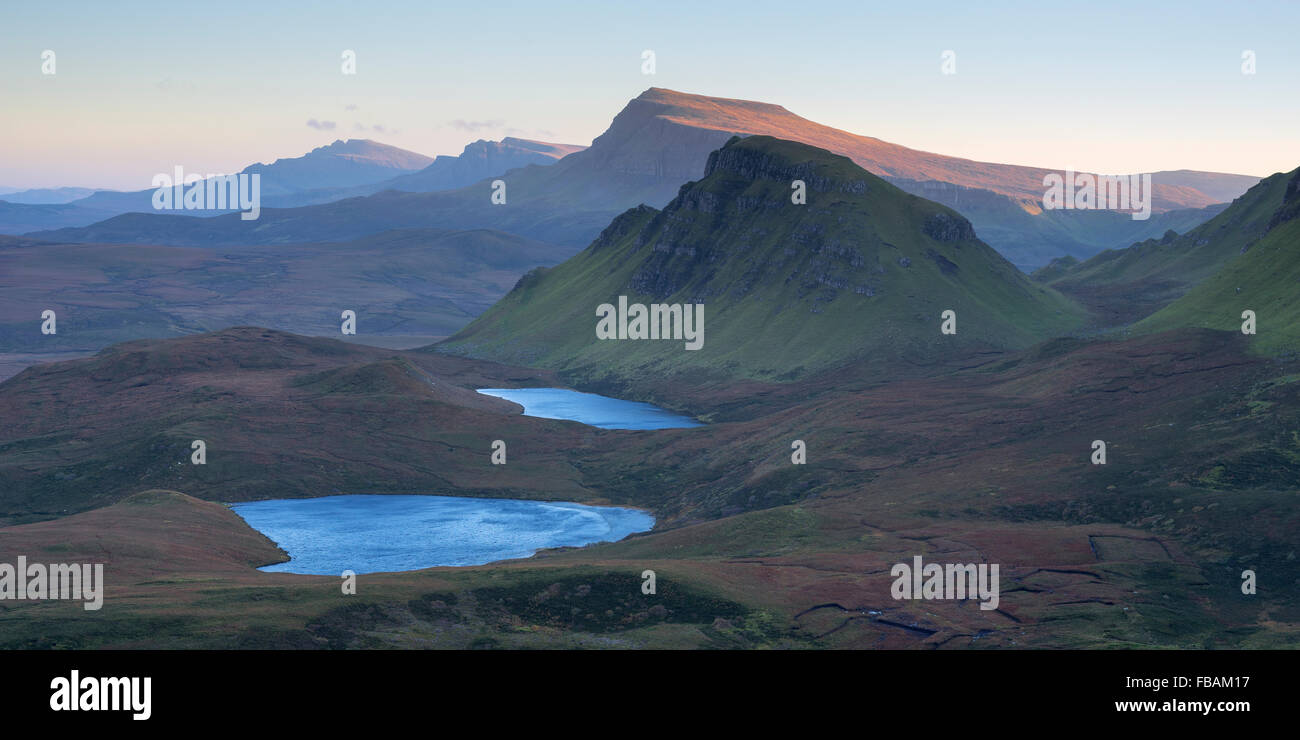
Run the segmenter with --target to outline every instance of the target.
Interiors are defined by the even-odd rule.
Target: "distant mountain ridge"
[[[397,173],[415,171],[428,166],[435,161],[431,157],[366,139],[337,140],[299,157],[278,159],[269,164],[256,162],[240,172],[262,175],[264,185],[269,180],[275,188],[295,191],[334,186],[342,187],[379,181],[392,177]],[[271,188],[266,188],[266,195],[275,195]]]
[[[271,164],[255,163],[240,172],[260,175],[261,196],[264,207],[291,207],[328,202],[390,190],[421,192],[455,188],[529,164],[550,164],[583,147],[507,137],[500,142],[480,140],[467,145],[460,156],[430,157],[367,139],[339,140],[298,157],[277,159]],[[19,233],[86,226],[126,213],[154,214],[152,204],[153,188],[127,192],[87,190],[83,197],[61,200],[29,190],[33,195],[10,199],[0,194],[0,214],[0,233]]]
[[[376,194],[360,200],[331,203],[294,213],[265,212],[256,224],[228,219],[217,224],[165,229],[185,244],[283,243],[319,239],[325,225],[351,239],[384,228],[495,228],[578,249],[588,243],[616,214],[642,203],[658,207],[670,202],[683,182],[701,177],[708,155],[734,135],[768,135],[820,147],[845,156],[908,191],[944,203],[968,215],[980,235],[1021,269],[1039,266],[1064,253],[1083,259],[1104,248],[1122,246],[1172,229],[1186,229],[1209,217],[1217,199],[1237,185],[1243,190],[1256,178],[1197,172],[1154,173],[1154,216],[1148,221],[1133,221],[1128,214],[1111,211],[1041,210],[1044,168],[985,163],[928,153],[823,126],[773,104],[689,94],[653,87],[628,103],[590,147],[567,156],[550,168],[512,170],[508,179],[509,200],[504,208],[493,205],[487,182],[436,194]],[[42,235],[49,238],[79,241],[158,241],[147,222],[104,222],[89,228]],[[1191,186],[1201,181],[1213,195]]]
[[[467,145],[459,156],[439,156],[430,165],[418,172],[393,178],[380,184],[382,188],[413,192],[427,192],[464,187],[487,177],[532,164],[551,164],[568,155],[588,147],[581,145],[559,144],[509,137],[500,141],[478,140]]]
[[[349,139],[319,147],[299,157],[277,159],[270,164],[256,163],[240,171],[261,176],[260,188],[263,202],[307,188],[354,186],[378,181],[419,170],[434,162],[430,157],[366,139]],[[22,234],[34,231],[85,226],[125,213],[153,213],[152,199],[155,189],[150,188],[132,191],[95,191],[82,198],[59,204],[23,204],[0,201],[0,233]],[[185,175],[196,174],[204,177],[215,173],[185,170]]]
[[[0,200],[10,203],[34,205],[69,203],[89,196],[98,191],[92,188],[76,187],[59,187],[57,188],[9,189],[0,190]]]
[[[265,201],[267,206],[283,208],[327,203],[342,199],[370,195],[388,190],[407,192],[435,192],[463,187],[487,178],[501,175],[512,169],[534,165],[550,165],[569,154],[587,148],[581,145],[561,144],[507,137],[500,141],[478,140],[467,145],[459,156],[440,155],[428,166],[418,171],[377,182],[343,188],[311,189],[270,198]]]
[[[312,189],[352,187],[381,181],[395,176],[420,170],[432,163],[434,158],[367,139],[339,139],[328,145],[318,147],[299,157],[280,158],[269,164],[259,162],[243,168],[240,173],[260,175],[261,196],[264,200]],[[101,191],[73,204],[81,207],[102,210],[115,210],[120,213],[152,211],[153,188],[121,193]]]
[[[1010,197],[1033,210],[1041,209],[1044,175],[1063,170],[982,162],[921,151],[825,126],[796,115],[779,105],[688,94],[652,87],[628,105],[620,115],[635,119],[657,119],[666,123],[721,132],[727,136],[761,134],[817,146],[846,156],[877,176],[917,181],[936,181],[993,192]],[[1248,176],[1182,170],[1152,173],[1155,186],[1154,211],[1204,207],[1228,199],[1223,196],[1235,190],[1237,195],[1259,179]],[[692,166],[689,158],[669,163],[662,171],[698,176],[699,164]],[[653,160],[624,157],[620,166],[631,170],[654,171]],[[1215,195],[1197,189],[1202,184]]]

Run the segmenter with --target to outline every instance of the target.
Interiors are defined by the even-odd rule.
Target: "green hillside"
[[[1282,207],[1288,184],[1294,182],[1300,170],[1265,178],[1212,219],[1180,236],[1168,234],[1163,238],[1146,240],[1125,249],[1105,251],[1069,269],[1045,271],[1042,276],[1052,285],[1090,305],[1118,317],[1114,323],[1125,323],[1145,317],[1186,293],[1190,288],[1213,275],[1264,238],[1278,225],[1274,217]],[[1126,311],[1117,304],[1132,303],[1132,310]]]
[[[619,215],[587,249],[559,266],[527,274],[507,297],[437,349],[511,363],[560,369],[576,380],[667,376],[686,371],[769,380],[788,380],[856,360],[881,368],[901,365],[920,371],[937,360],[990,348],[1020,347],[1069,330],[1080,321],[1080,310],[1051,289],[1036,285],[976,236],[968,221],[951,209],[904,192],[841,157],[818,148],[764,136],[734,139],[710,155],[704,179],[684,185],[662,212],[644,205]],[[684,341],[596,339],[597,306],[617,303],[621,295],[631,303],[704,304],[706,341],[699,351],[684,350]],[[957,335],[940,334],[941,313],[949,308],[957,312]],[[792,203],[792,181],[807,183],[807,204]]]
[[[1275,212],[1263,237],[1249,243],[1247,251],[1174,302],[1135,326],[1138,331],[1157,331],[1188,326],[1240,331],[1242,324],[1241,314],[1247,309],[1255,312],[1257,325],[1251,344],[1253,350],[1266,354],[1300,351],[1300,170],[1296,170],[1288,181],[1282,206]]]

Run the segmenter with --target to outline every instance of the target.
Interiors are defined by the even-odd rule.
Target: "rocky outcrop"
[[[810,191],[827,192],[833,191],[857,194],[867,193],[868,187],[866,180],[837,180],[817,174],[818,162],[792,162],[777,154],[734,145],[741,137],[732,137],[724,147],[710,153],[705,169],[705,177],[720,171],[730,173],[749,180],[766,180],[787,183],[802,180]],[[847,163],[852,161],[840,157]]]
[[[618,242],[624,237],[631,233],[640,229],[647,218],[659,213],[656,209],[642,203],[636,207],[629,209],[615,218],[600,234],[593,242],[590,248],[593,251],[599,251]]]
[[[1300,214],[1300,169],[1297,169],[1288,182],[1283,197],[1282,204],[1273,215],[1268,224],[1267,229],[1270,230],[1287,221],[1297,218]]]
[[[946,212],[938,212],[926,218],[922,228],[923,233],[937,241],[944,242],[958,242],[974,240],[976,238],[974,230],[969,221],[958,215]]]

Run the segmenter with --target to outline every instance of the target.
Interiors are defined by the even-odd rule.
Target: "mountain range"
[[[338,140],[299,157],[279,159],[270,164],[256,163],[239,172],[259,175],[262,203],[269,207],[289,207],[328,202],[390,190],[421,192],[459,187],[530,164],[548,164],[584,147],[511,138],[498,142],[479,140],[467,145],[460,156],[441,156],[433,158],[366,139]],[[54,199],[54,195],[31,191],[15,199],[0,194],[0,233],[24,233],[37,230],[88,225],[124,213],[156,214],[152,204],[153,188],[129,192],[94,191],[78,198]],[[61,189],[58,194],[75,189]]]
[[[437,349],[501,362],[559,370],[572,382],[671,380],[681,372],[787,381],[855,361],[875,367],[936,365],[936,358],[972,355],[982,350],[1017,348],[1069,331],[1081,315],[1066,298],[1033,282],[977,237],[969,221],[953,210],[902,191],[844,157],[804,144],[755,135],[731,140],[709,156],[702,179],[686,183],[662,211],[641,205],[618,216],[586,250],[557,267],[530,272],[505,298]],[[705,314],[703,347],[685,352],[681,341],[596,341],[596,307],[619,302],[621,296],[630,304],[700,304]],[[941,314],[955,310],[960,328],[951,336],[940,333]],[[792,183],[805,184],[807,203],[794,203]]]
[[[499,229],[580,250],[618,213],[642,203],[660,208],[673,198],[682,183],[701,177],[708,154],[734,135],[766,135],[809,144],[843,155],[910,192],[946,204],[967,215],[980,235],[1018,267],[1039,267],[1060,254],[1084,258],[1108,247],[1118,247],[1173,229],[1185,229],[1213,215],[1209,209],[1250,187],[1258,178],[1183,170],[1153,173],[1153,218],[1135,222],[1128,214],[1110,211],[1042,210],[1043,177],[1052,170],[974,161],[920,151],[817,124],[773,104],[689,94],[653,87],[628,103],[590,148],[563,158],[554,168],[511,171],[505,206],[492,203],[489,181],[439,193],[384,193],[288,211],[267,210],[256,224],[218,216],[208,224],[165,224],[166,215],[111,219],[88,227],[35,235],[65,241],[142,242],[202,245],[319,241],[326,232],[349,239],[387,228],[453,227]]]
[[[94,189],[81,187],[59,187],[57,188],[37,188],[31,189],[9,188],[0,188],[0,200],[13,204],[39,205],[46,204],[61,204],[73,202],[87,197],[98,191]]]

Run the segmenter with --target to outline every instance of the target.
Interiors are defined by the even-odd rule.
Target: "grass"
[[[510,367],[434,352],[385,350],[246,327],[201,336],[120,346],[90,359],[31,369],[1,385],[0,490],[0,562],[42,551],[69,562],[106,562],[110,586],[99,614],[65,602],[0,603],[0,647],[417,648],[580,648],[1300,647],[1300,600],[1292,576],[1300,541],[1300,386],[1289,362],[1266,359],[1241,332],[1185,327],[1118,340],[1036,339],[1070,325],[1058,295],[1028,283],[976,241],[938,241],[926,231],[946,209],[895,191],[841,160],[755,137],[666,211],[634,209],[575,261],[529,277],[502,303],[499,329],[485,324],[457,340],[597,380],[607,371],[645,384],[653,399],[714,421],[698,429],[624,433],[520,416],[514,406],[472,392],[476,387],[562,385],[555,370]],[[337,578],[256,571],[286,556],[217,501],[326,494],[339,491],[526,497],[641,506],[657,515],[656,529],[619,542],[546,551],[533,558],[476,567],[361,576],[357,596],[342,595]],[[707,351],[659,353],[642,342],[593,346],[594,305],[647,283],[674,301],[709,294]],[[1001,563],[1004,599],[996,613],[957,601],[894,601],[889,568],[918,554],[930,561]],[[1282,224],[1238,259],[1263,295],[1260,337],[1287,319],[1284,289],[1293,226]],[[962,354],[936,347],[938,306],[957,300]],[[814,187],[798,217],[787,216],[788,181],[796,171]],[[1180,309],[1177,323],[1222,307],[1214,296]],[[831,285],[862,275],[879,281],[871,296]],[[185,465],[194,437],[208,441],[208,466]],[[487,462],[492,439],[509,440],[510,465]],[[1240,571],[1260,573],[1259,595],[1240,594]],[[1090,441],[1108,441],[1108,465],[1089,464]],[[792,439],[807,441],[808,464],[790,464]],[[639,591],[646,568],[659,575],[655,600]],[[759,167],[770,176],[731,178],[729,168]],[[910,358],[912,372],[880,372]]]
[[[1300,219],[1294,219],[1277,226],[1251,245],[1246,252],[1194,287],[1185,295],[1135,326],[1134,330],[1154,332],[1177,327],[1192,326],[1231,331],[1241,331],[1243,310],[1253,310],[1257,318],[1256,334],[1250,339],[1253,351],[1272,356],[1300,352]]]
[[[804,384],[771,384],[759,396],[767,413],[692,430],[616,433],[495,412],[489,399],[455,396],[453,377],[473,386],[483,365],[429,353],[397,353],[413,368],[431,373],[434,388],[479,409],[446,404],[432,416],[419,398],[384,390],[398,374],[380,373],[373,385],[302,400],[322,438],[301,446],[301,428],[260,433],[258,402],[279,410],[279,398],[257,401],[248,389],[292,394],[323,380],[322,367],[382,351],[347,346],[340,356],[286,343],[215,402],[239,410],[250,449],[280,448],[274,463],[258,465],[210,444],[209,463],[218,480],[194,479],[193,492],[219,498],[231,482],[307,480],[319,492],[344,480],[317,466],[316,445],[344,434],[339,452],[358,465],[387,464],[387,440],[423,434],[438,440],[440,424],[472,439],[512,425],[506,436],[527,442],[504,472],[483,463],[477,475],[523,475],[533,495],[565,476],[575,484],[563,497],[645,506],[659,518],[656,530],[615,543],[547,551],[530,559],[486,566],[361,576],[356,597],[341,595],[338,578],[261,572],[253,568],[284,556],[223,506],[172,493],[153,491],[78,514],[2,530],[0,561],[54,546],[60,561],[106,562],[111,586],[99,614],[68,603],[1,604],[0,629],[5,647],[411,648],[1124,647],[1295,647],[1296,593],[1279,582],[1299,545],[1291,454],[1299,452],[1298,385],[1214,332],[1186,332],[1117,342],[1065,342],[1021,353],[1003,368],[869,384],[837,372]],[[889,567],[919,554],[936,561],[1002,563],[1002,611],[984,612],[960,602],[896,602],[889,597]],[[161,393],[165,386],[118,383],[119,391],[83,398],[68,391],[78,372],[30,375],[20,398],[62,398],[93,418],[98,407],[117,409],[116,393]],[[440,450],[417,436],[411,460],[442,475],[475,469],[469,446]],[[1254,566],[1269,586],[1253,601],[1243,601],[1233,575]],[[272,340],[257,333],[242,344],[221,336],[194,341],[221,343],[227,363]],[[1086,463],[1095,428],[1111,442],[1111,461],[1103,470]],[[789,439],[795,434],[808,442],[809,464],[789,466]],[[138,421],[116,427],[116,436],[147,459],[150,445],[132,441]],[[639,591],[644,569],[656,570],[659,602]],[[214,356],[171,346],[169,364]],[[189,400],[163,395],[189,418]],[[151,369],[163,360],[142,358],[131,366]],[[80,366],[102,374],[105,366],[88,359]],[[395,371],[405,363],[367,363]],[[456,484],[457,494],[483,493]]]
[[[1107,250],[1078,265],[1059,263],[1036,273],[1037,278],[1086,304],[1093,313],[1092,328],[1102,328],[1131,325],[1137,331],[1153,331],[1182,326],[1228,328],[1241,325],[1239,302],[1249,300],[1271,312],[1273,333],[1257,343],[1262,352],[1286,351],[1293,346],[1294,308],[1288,298],[1295,284],[1296,268],[1295,192],[1300,170],[1267,177],[1212,219],[1180,236],[1172,233],[1119,250]],[[1283,202],[1290,191],[1292,200]]]

